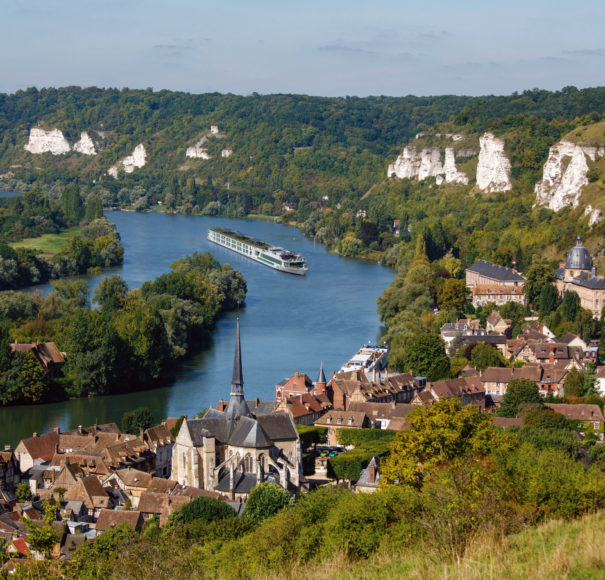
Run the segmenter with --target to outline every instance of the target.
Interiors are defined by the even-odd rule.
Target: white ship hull
[[[288,273],[298,275],[305,275],[308,268],[305,258],[302,255],[293,253],[265,242],[261,242],[238,232],[229,230],[209,229],[207,236],[208,240],[241,255],[277,270]]]

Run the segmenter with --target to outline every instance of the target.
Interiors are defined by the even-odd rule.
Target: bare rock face
[[[119,169],[122,168],[125,173],[132,173],[135,168],[143,167],[146,163],[146,151],[143,144],[138,144],[134,149],[132,154],[124,158],[118,163],[110,168],[107,173],[117,179]]]
[[[492,133],[486,133],[479,138],[480,144],[480,149],[478,162],[476,179],[477,185],[482,191],[489,192],[509,191],[512,187],[510,175],[511,164],[504,152],[504,140],[496,138]]]
[[[589,168],[586,159],[587,155],[593,161],[605,152],[602,148],[590,147],[583,147],[569,141],[564,140],[550,148],[549,155],[543,169],[543,179],[535,185],[536,199],[536,205],[545,205],[556,212],[566,206],[577,207],[583,190],[588,184],[587,173]]]
[[[589,227],[593,227],[593,226],[598,224],[603,221],[603,216],[601,210],[594,208],[590,205],[587,205],[584,212],[584,215],[589,217]]]
[[[233,151],[229,149],[224,149],[221,151],[221,155],[223,158],[227,158],[230,157],[232,155]]]
[[[429,177],[435,177],[438,185],[444,182],[451,183],[468,184],[468,177],[463,173],[458,171],[456,166],[454,148],[445,148],[445,163],[441,163],[441,150],[437,148],[426,148],[421,150],[420,155],[415,147],[411,146],[405,146],[401,154],[394,163],[390,164],[387,171],[388,177],[395,176],[401,178],[416,178],[419,180],[423,180]]]
[[[96,155],[96,152],[94,144],[87,132],[82,132],[81,136],[79,141],[75,143],[73,149],[75,151],[85,155]]]
[[[457,170],[455,159],[455,153],[453,148],[445,148],[445,161],[443,167],[445,175],[445,181],[448,183],[456,183],[464,185],[468,185],[468,176],[464,173]]]
[[[47,152],[58,155],[67,153],[72,149],[68,141],[67,141],[60,130],[56,129],[48,131],[38,128],[31,128],[28,142],[23,148],[33,154],[41,154]]]

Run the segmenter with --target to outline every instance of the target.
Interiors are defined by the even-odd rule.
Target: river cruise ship
[[[228,249],[279,271],[299,275],[305,275],[308,268],[306,260],[304,256],[259,240],[233,230],[216,228],[208,230],[208,240]]]

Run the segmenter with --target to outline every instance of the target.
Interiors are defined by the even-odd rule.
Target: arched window
[[[244,461],[245,463],[245,471],[248,472],[252,472],[253,470],[253,460],[251,455],[247,454]]]

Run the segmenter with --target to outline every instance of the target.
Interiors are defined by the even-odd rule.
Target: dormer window
[[[340,424],[342,423],[342,419],[340,416],[337,420],[337,424],[341,425]]]

